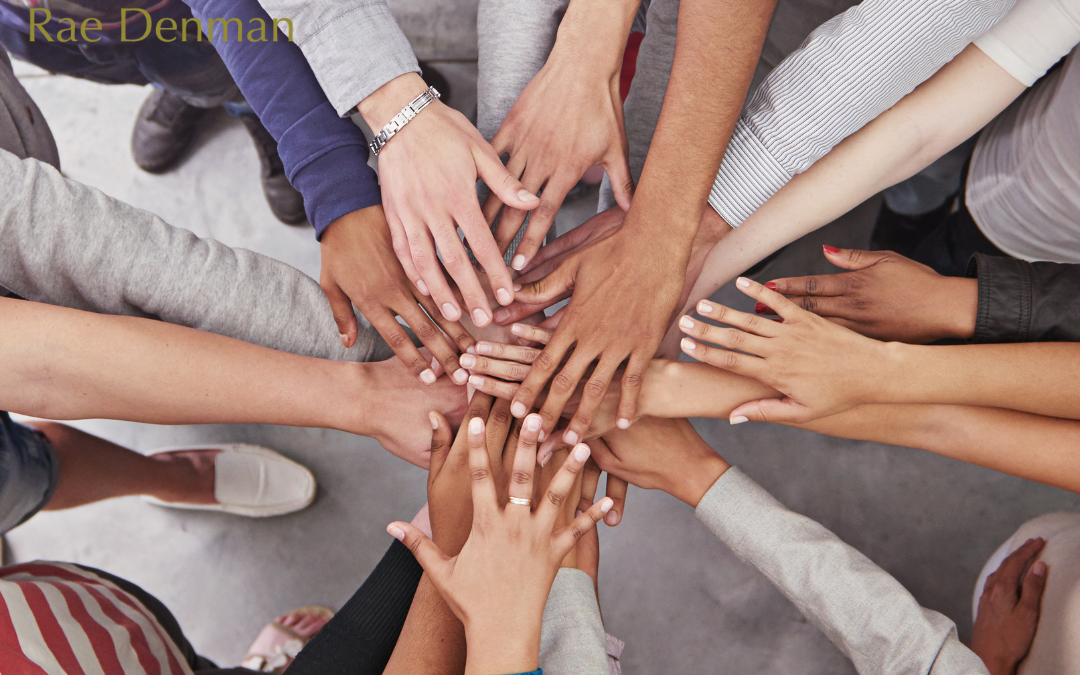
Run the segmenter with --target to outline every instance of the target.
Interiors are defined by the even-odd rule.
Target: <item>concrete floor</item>
[[[339,607],[368,574],[391,540],[383,528],[391,519],[409,519],[424,502],[425,473],[388,455],[374,441],[337,432],[252,425],[164,427],[94,420],[76,426],[142,451],[185,444],[242,441],[270,446],[310,466],[320,480],[320,499],[304,513],[266,521],[161,510],[132,497],[61,513],[41,514],[8,535],[9,560],[56,559],[88,564],[131,579],[161,597],[177,615],[196,648],[225,665],[235,664],[266,620],[292,607],[316,603]],[[1026,519],[1049,511],[1080,508],[1078,496],[923,452],[870,443],[842,441],[783,427],[704,420],[696,424],[711,444],[792,508],[816,519],[895,575],[924,604],[955,619],[964,638],[970,636],[970,593],[988,555]],[[601,596],[608,630],[628,642],[623,661],[626,673],[799,673],[854,672],[849,662],[762,577],[741,563],[693,518],[693,511],[664,494],[632,489],[623,525],[602,532]],[[284,227],[271,216],[260,192],[255,153],[242,127],[222,115],[212,119],[187,162],[163,177],[140,173],[129,155],[130,126],[146,91],[135,87],[106,87],[17,68],[55,131],[66,173],[199,234],[271,255],[317,277],[319,253],[310,229]],[[820,254],[819,244],[864,245],[878,204],[874,199],[845,218],[794,245],[766,269],[761,278],[829,271]],[[474,103],[475,67],[451,50],[451,74],[466,112]],[[589,206],[583,199],[564,212],[561,227],[582,218]],[[745,299],[728,286],[715,296],[719,301],[748,309]]]

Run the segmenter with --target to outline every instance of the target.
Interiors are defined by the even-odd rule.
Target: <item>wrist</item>
[[[978,279],[947,277],[942,279],[942,302],[938,304],[944,310],[941,315],[941,332],[944,337],[968,340],[973,338],[977,319],[978,303]]]
[[[328,394],[320,403],[329,417],[321,427],[340,430],[357,435],[379,438],[379,431],[371,421],[383,418],[377,412],[378,401],[370,393],[379,390],[379,378],[375,371],[377,363],[333,361],[326,364],[333,367],[330,383],[324,391]]]
[[[629,33],[640,3],[626,0],[574,0],[569,4],[557,31],[556,40],[547,62],[557,67],[565,63],[574,70],[575,79],[591,79],[600,76],[606,81],[619,76]]]
[[[388,122],[418,96],[427,89],[427,85],[417,72],[401,75],[385,84],[359,103],[357,108],[361,115],[375,134],[379,133]]]
[[[694,508],[696,508],[705,495],[726,471],[730,468],[729,464],[710,447],[706,445],[702,449],[701,459],[693,464],[691,471],[687,471],[677,485],[673,485],[671,490],[665,490],[673,496]]]
[[[498,675],[529,672],[537,670],[540,644],[541,618],[539,614],[534,620],[516,622],[505,617],[492,617],[488,620],[464,621],[467,650],[467,659],[465,675]]]

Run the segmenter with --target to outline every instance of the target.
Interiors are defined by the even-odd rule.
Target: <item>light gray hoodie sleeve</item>
[[[231,248],[211,239],[202,239],[187,230],[172,227],[153,214],[115,200],[100,191],[63,177],[55,168],[34,159],[21,160],[5,150],[0,151],[0,284],[26,299],[93,312],[154,318],[297,354],[340,360],[372,361],[389,358],[393,354],[378,335],[361,317],[358,343],[347,351],[342,345],[328,304],[317,282],[291,266],[248,250]]]
[[[606,636],[592,578],[582,570],[564,568],[559,570],[544,610],[539,663],[545,675],[610,675]]]
[[[936,675],[985,675],[989,673],[980,659],[959,641],[954,623],[939,613],[923,608],[895,578],[815,521],[787,509],[737,468],[731,468],[715,483],[697,507],[697,517],[738,556],[763,574],[852,661],[861,675],[931,674]]]
[[[271,19],[288,18],[293,22],[295,42],[302,50],[327,97],[340,116],[349,116],[357,104],[383,85],[401,75],[420,70],[411,45],[391,13],[385,0],[258,0]]]

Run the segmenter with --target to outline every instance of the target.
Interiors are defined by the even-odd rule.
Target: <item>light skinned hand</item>
[[[321,263],[320,284],[328,300],[344,346],[350,348],[356,343],[358,327],[353,305],[357,307],[403,362],[426,384],[434,384],[436,377],[430,359],[423,357],[395,317],[401,316],[446,373],[458,384],[464,384],[468,374],[458,365],[457,354],[475,345],[475,340],[459,322],[445,320],[430,297],[419,292],[406,275],[393,250],[392,235],[380,205],[354,211],[336,220],[325,230],[321,242]]]
[[[603,437],[589,442],[595,462],[611,476],[618,476],[629,483],[644,489],[659,489],[696,508],[702,498],[730,465],[701,438],[687,419],[665,419],[646,417],[627,430],[614,430]]]
[[[489,453],[492,441],[501,450],[504,439],[489,439],[483,418],[474,416],[468,423],[469,464],[473,502],[473,527],[459,555],[450,557],[411,524],[395,521],[386,530],[408,546],[448,605],[465,626],[468,648],[467,674],[525,672],[537,669],[542,613],[553,581],[563,558],[612,505],[609,499],[600,500],[565,528],[555,526],[562,504],[579,495],[571,493],[590,451],[586,445],[574,447],[542,498],[529,505],[500,505]],[[536,442],[541,427],[539,416],[533,415],[524,421],[508,488],[510,496],[523,499],[533,498]]]
[[[508,206],[529,211],[537,207],[540,200],[507,171],[492,148],[462,114],[437,101],[429,105],[388,142],[379,155],[379,173],[384,209],[393,237],[394,248],[407,276],[423,295],[431,295],[445,319],[456,322],[462,315],[459,301],[443,273],[444,266],[458,287],[475,325],[483,327],[492,321],[492,311],[476,272],[456,231],[460,228],[477,260],[485,271],[498,302],[506,306],[514,300],[513,280],[480,208],[475,186],[479,178]],[[358,109],[376,133],[397,113],[428,87],[418,75],[414,72],[395,78],[359,104]]]
[[[736,407],[728,417],[732,424],[750,421],[782,423],[806,423],[875,400],[879,383],[877,375],[888,358],[888,345],[865,337],[804,310],[783,296],[745,277],[740,277],[735,284],[740,291],[778,312],[782,322],[701,301],[697,307],[699,315],[730,327],[717,327],[685,315],[679,322],[680,329],[689,336],[681,341],[682,352],[700,361],[756,380],[783,393],[785,398],[752,401]],[[713,343],[720,348],[707,346],[705,342]]]
[[[798,306],[863,335],[880,340],[891,340],[914,344],[924,344],[947,338],[970,339],[974,333],[978,301],[978,280],[943,276],[928,267],[893,252],[846,249],[823,246],[824,255],[833,265],[850,271],[838,274],[776,279],[767,283],[766,287],[790,298]],[[758,303],[754,311],[764,314],[773,313],[762,303]]]
[[[1028,654],[1038,626],[1042,598],[1047,579],[1048,567],[1044,562],[1035,560],[1044,547],[1045,540],[1038,538],[1029,540],[1005,559],[997,570],[987,578],[979,604],[970,647],[983,661],[991,675],[1014,675],[1019,664]]]

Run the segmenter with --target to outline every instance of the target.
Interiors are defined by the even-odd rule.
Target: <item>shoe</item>
[[[138,166],[149,173],[162,173],[175,165],[192,140],[198,123],[209,110],[192,106],[178,96],[163,90],[155,89],[142,105],[137,116],[132,138],[132,152]]]
[[[261,169],[261,180],[264,194],[272,212],[282,222],[289,225],[299,225],[306,221],[303,197],[288,181],[282,162],[278,153],[277,143],[255,115],[242,115],[240,119],[251,135],[260,159]]]
[[[278,516],[303,510],[313,502],[316,492],[316,480],[307,468],[267,448],[245,444],[224,444],[165,449],[154,452],[149,456],[182,450],[222,450],[215,458],[215,504],[199,504],[168,502],[149,496],[142,497],[146,502],[163,507],[187,510],[215,511],[256,518]]]
[[[922,214],[912,216],[901,214],[891,210],[883,200],[870,240],[870,250],[892,251],[909,258],[919,244],[957,208],[959,193],[950,196],[938,209]]]

